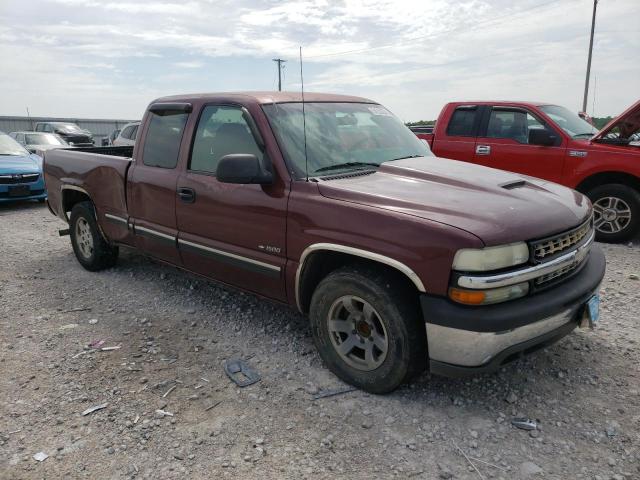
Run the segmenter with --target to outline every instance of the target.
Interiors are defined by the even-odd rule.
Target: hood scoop
[[[528,183],[524,180],[519,180],[517,181],[510,182],[503,184],[501,184],[500,187],[507,190],[511,190],[524,187],[528,185]]]

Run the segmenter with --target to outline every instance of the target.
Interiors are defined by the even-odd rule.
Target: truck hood
[[[591,214],[591,204],[585,196],[568,188],[535,178],[463,162],[433,157],[421,157],[384,163],[374,174],[319,178],[319,191],[324,197],[357,203],[415,216],[445,224],[464,230],[477,236],[488,246],[540,238],[564,231],[579,224]]]
[[[8,174],[33,173],[40,172],[42,164],[39,156],[31,154],[33,155],[9,156],[0,155],[0,174]]]
[[[592,141],[600,140],[606,137],[614,128],[618,127],[620,131],[620,136],[623,138],[628,138],[631,134],[640,130],[640,100],[639,100],[620,115],[612,120],[607,124],[597,133],[592,137]]]

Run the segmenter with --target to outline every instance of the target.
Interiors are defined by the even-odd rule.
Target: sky
[[[385,105],[404,121],[435,119],[446,101],[474,100],[532,100],[560,104],[578,112],[582,105],[593,0],[428,0],[394,1],[387,0],[301,1],[293,2],[258,0],[18,0],[0,0],[0,115],[26,115],[41,116],[140,119],[148,103],[160,96],[186,93],[277,89],[277,68],[272,58],[284,58],[283,90],[300,91],[299,47],[302,47],[305,90],[365,96]],[[640,97],[640,0],[599,0],[593,54],[588,111],[593,116],[616,115]]]

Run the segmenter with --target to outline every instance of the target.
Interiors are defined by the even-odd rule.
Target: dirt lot
[[[67,237],[56,234],[64,225],[39,204],[0,206],[0,246],[4,261],[0,276],[0,478],[278,478],[555,479],[640,479],[640,357],[639,348],[640,243],[605,247],[609,266],[602,290],[602,321],[596,331],[577,331],[555,346],[505,368],[499,373],[466,380],[452,380],[424,375],[418,382],[383,397],[356,391],[314,401],[314,393],[344,386],[319,362],[304,318],[289,309],[202,280],[126,251],[115,269],[99,273],[86,272],[75,260]],[[221,368],[225,358],[246,358],[263,375],[260,383],[241,389],[230,382]],[[516,415],[538,420],[538,429],[529,432],[510,425]],[[90,350],[88,344],[102,340],[115,350]],[[84,416],[82,411],[103,404],[107,407]],[[32,457],[40,451],[49,456],[41,463]]]

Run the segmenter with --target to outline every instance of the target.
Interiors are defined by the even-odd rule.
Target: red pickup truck
[[[591,203],[585,196],[562,186],[503,171],[434,158],[429,149],[383,106],[363,98],[321,94],[305,94],[304,110],[299,93],[267,92],[178,96],[159,99],[148,106],[134,147],[99,147],[46,151],[44,165],[50,210],[68,224],[73,249],[80,264],[91,271],[115,266],[120,246],[134,247],[150,256],[189,271],[294,307],[309,315],[314,341],[325,364],[343,380],[372,392],[388,392],[427,368],[439,374],[460,375],[493,370],[572,331],[579,323],[598,320],[598,287],[606,269],[603,251],[595,244]]]
[[[640,230],[640,100],[597,133],[592,125],[564,107],[540,103],[494,101],[456,102],[446,104],[437,120],[433,133],[415,132],[418,137],[426,140],[437,157],[461,160],[546,179],[575,189],[587,195],[593,202],[597,240],[608,242],[618,242],[632,239]]]

